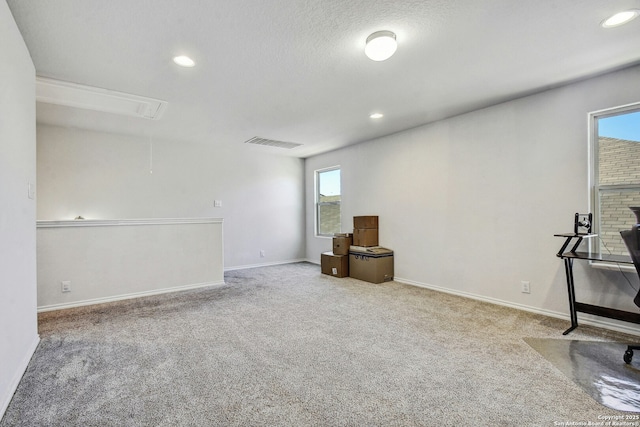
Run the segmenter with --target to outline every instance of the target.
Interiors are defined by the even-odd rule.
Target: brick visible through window
[[[632,108],[626,107],[607,111],[601,115],[593,114],[594,135],[593,148],[592,181],[594,185],[593,211],[595,218],[595,231],[599,236],[599,252],[624,255],[629,253],[620,235],[620,231],[628,229],[636,222],[635,216],[628,207],[640,205],[640,104]]]

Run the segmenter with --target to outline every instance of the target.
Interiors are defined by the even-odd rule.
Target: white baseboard
[[[412,280],[394,277],[395,281],[401,283],[433,290],[476,300],[490,303],[555,318],[570,321],[570,315],[568,314],[515,303],[471,293],[418,282]],[[583,313],[578,313],[578,323],[597,327],[636,336],[640,336],[640,331],[638,326],[631,326],[604,318]]]
[[[140,292],[112,296],[78,301],[67,303],[56,304],[38,307],[38,312],[44,312],[78,307],[117,301],[136,298],[156,295],[187,290],[212,286],[220,286],[225,284],[224,280],[217,282],[210,282],[186,285]]]
[[[34,353],[40,341],[40,337],[36,334],[34,338],[16,371],[7,390],[5,391],[0,400],[0,419],[1,421],[23,376]]]
[[[254,268],[281,265],[303,262],[308,261],[305,259],[296,259],[292,260],[289,260],[273,262],[246,265],[226,267],[224,269],[225,272],[228,271],[240,270]]]

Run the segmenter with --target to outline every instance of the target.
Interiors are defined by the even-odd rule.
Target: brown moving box
[[[353,238],[353,246],[361,246],[365,247],[378,246],[379,242],[378,241],[378,229],[372,228],[364,228],[360,229],[354,229]]]
[[[349,261],[350,277],[373,283],[380,283],[393,280],[394,272],[394,260],[393,251],[389,249],[379,247],[371,248],[352,246],[350,249]]]
[[[341,278],[349,276],[349,255],[336,255],[332,252],[326,252],[321,254],[321,273]]]
[[[350,233],[335,233],[333,239],[333,251],[334,255],[348,255],[350,246],[353,244],[353,235]]]
[[[354,229],[378,229],[378,216],[354,216]]]

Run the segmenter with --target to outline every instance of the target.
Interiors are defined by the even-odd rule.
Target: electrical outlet
[[[61,284],[61,292],[65,293],[67,292],[71,292],[71,282],[69,281],[62,281]]]
[[[522,293],[525,293],[530,294],[530,282],[528,281],[521,281],[521,289]]]
[[[260,257],[263,258],[265,257],[265,252],[264,250],[260,250]]]
[[[222,207],[222,201],[220,200],[214,200],[214,207]]]

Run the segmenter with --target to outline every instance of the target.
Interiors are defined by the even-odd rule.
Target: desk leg
[[[573,260],[569,258],[564,258],[565,268],[565,272],[567,281],[567,285],[569,302],[571,322],[571,327],[564,332],[563,335],[567,335],[576,328],[578,327],[577,314],[575,304],[575,292],[574,283],[573,272],[572,268]]]

